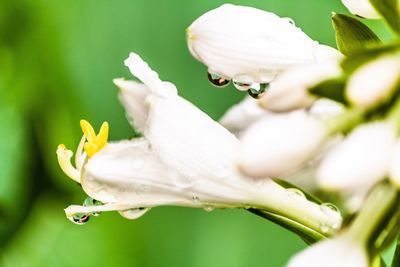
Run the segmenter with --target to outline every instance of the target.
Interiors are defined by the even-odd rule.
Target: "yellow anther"
[[[65,174],[77,182],[80,183],[80,172],[72,166],[71,162],[70,160],[73,154],[74,153],[70,150],[66,149],[65,145],[61,144],[58,147],[56,152],[58,161],[61,168]]]
[[[84,149],[87,154],[89,158],[91,157],[100,151],[107,143],[108,136],[109,126],[107,122],[103,122],[98,135],[97,136],[93,128],[90,124],[90,123],[85,120],[81,120],[80,123],[83,132],[86,137],[87,141],[84,145]]]

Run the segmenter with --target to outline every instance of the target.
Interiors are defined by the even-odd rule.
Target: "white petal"
[[[287,111],[296,109],[309,107],[314,101],[315,97],[310,95],[307,90],[311,87],[326,79],[335,77],[340,75],[341,71],[337,61],[330,61],[326,62],[295,66],[287,70],[282,73],[271,83],[267,92],[260,100],[261,105],[267,109],[274,111]]]
[[[362,125],[351,132],[349,136],[341,143],[334,147],[322,162],[318,172],[318,180],[321,187],[332,190],[357,191],[365,192],[373,185],[387,174],[391,155],[392,147],[394,143],[396,134],[395,128],[393,125],[382,122],[376,122]]]
[[[399,187],[400,187],[400,140],[397,140],[396,144],[394,145],[392,158],[390,166],[389,175],[390,180]]]
[[[350,78],[346,88],[346,95],[350,102],[358,106],[367,107],[371,107],[380,103],[388,99],[391,95],[400,78],[400,57],[397,56],[391,55],[382,56],[375,60],[369,62],[357,69]]]
[[[242,138],[241,152],[239,156],[239,164],[241,168],[246,174],[257,177],[264,176],[278,177],[286,175],[298,168],[308,160],[325,138],[326,131],[323,125],[316,119],[308,115],[303,111],[297,111],[292,113],[280,114],[267,117],[257,122],[249,128]]]
[[[360,245],[351,240],[346,236],[339,236],[331,240],[322,241],[314,245],[295,255],[288,263],[287,267],[322,267],[320,266],[329,267],[369,267],[369,262],[367,254],[364,248]]]
[[[247,96],[247,97],[237,104],[231,107],[222,117],[219,121],[225,127],[232,132],[236,134],[240,134],[243,130],[247,129],[250,125],[259,119],[265,116],[268,116],[271,112],[261,108],[258,101],[251,97]]]
[[[145,126],[148,116],[148,106],[145,101],[147,97],[151,92],[149,88],[145,85],[141,83],[134,81],[127,81],[123,79],[114,79],[114,84],[118,86],[120,90],[119,97],[121,102],[124,106],[128,117],[130,122],[133,127],[143,133]]]
[[[365,18],[376,19],[380,18],[380,16],[370,3],[369,0],[342,0],[342,3],[348,8],[351,13]]]
[[[168,165],[173,166],[188,177],[224,177],[227,175],[226,170],[232,168],[233,158],[237,149],[238,141],[232,134],[219,124],[213,120],[206,114],[189,102],[177,96],[172,98],[164,99],[155,97],[150,100],[151,108],[147,128],[144,134],[151,144],[153,149]]]
[[[237,77],[244,74],[252,76],[254,82],[261,83],[269,83],[278,72],[295,64],[311,62],[316,60],[315,50],[320,46],[293,24],[289,18],[281,18],[272,13],[249,7],[226,4],[206,13],[193,22],[187,31],[189,50],[196,59],[208,66],[210,72],[220,75],[228,79],[235,79],[241,82]],[[318,54],[318,56],[326,56],[327,50]]]
[[[333,101],[329,99],[322,98],[315,101],[308,111],[309,114],[318,118],[325,119],[336,116],[344,112],[345,110],[344,106],[340,103]]]

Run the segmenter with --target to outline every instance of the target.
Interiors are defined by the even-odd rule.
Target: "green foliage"
[[[377,45],[381,43],[377,35],[370,29],[364,24],[356,19],[346,15],[334,13],[332,17],[333,26],[336,32],[336,39],[337,45],[339,49],[343,54],[348,56],[356,53],[368,47]]]
[[[383,18],[393,31],[399,35],[400,35],[400,2],[397,0],[369,0],[376,10],[381,14]]]
[[[346,81],[344,77],[337,77],[339,78],[334,78],[323,81],[310,88],[309,91],[310,93],[315,95],[321,97],[327,98],[341,103],[345,105],[349,104],[348,103],[345,97],[345,85]]]

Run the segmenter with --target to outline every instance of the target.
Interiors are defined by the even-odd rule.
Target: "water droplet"
[[[151,209],[149,208],[137,208],[135,209],[131,209],[120,211],[119,210],[120,215],[127,219],[129,219],[133,220],[138,218],[142,216]]]
[[[68,217],[69,220],[78,225],[82,225],[86,223],[90,219],[90,215],[88,214],[81,213],[77,213],[77,214]]]
[[[304,200],[306,199],[306,197],[304,193],[300,190],[296,188],[287,188],[286,191],[287,192],[289,196]]]
[[[282,18],[285,20],[294,26],[295,26],[295,24],[294,20],[288,17],[284,17],[286,18]]]
[[[84,206],[93,206],[102,205],[102,202],[101,202],[90,197],[88,197],[84,200],[83,205]],[[100,212],[94,212],[89,215],[91,216],[99,216],[100,214]]]
[[[341,225],[342,221],[342,219],[340,211],[334,204],[330,203],[322,203],[320,206],[321,211],[333,219],[331,226],[331,227],[335,229],[339,229]]]
[[[322,223],[321,222],[319,226],[322,233],[328,233],[331,229],[331,227],[329,225]]]
[[[192,196],[192,199],[193,203],[198,203],[200,200],[198,196]]]
[[[252,84],[250,83],[245,83],[233,80],[233,84],[237,90],[238,89],[240,91],[246,91],[250,89]]]
[[[258,83],[253,83],[250,89],[247,90],[248,94],[252,97],[256,99],[257,99],[263,96],[263,95],[267,89],[268,88],[268,84],[266,83],[256,84]]]
[[[184,176],[182,175],[175,175],[172,180],[174,184],[178,187],[183,188],[188,188],[194,185],[196,181],[196,180],[193,176],[189,175]]]
[[[230,80],[223,77],[219,75],[208,72],[208,76],[207,74],[208,79],[211,83],[213,85],[216,87],[221,88],[227,86],[229,84]]]
[[[210,212],[214,210],[215,209],[211,206],[208,205],[204,207],[204,210],[208,212]]]

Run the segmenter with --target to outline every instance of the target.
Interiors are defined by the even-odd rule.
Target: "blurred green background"
[[[181,95],[190,100],[217,120],[231,104],[239,101],[243,96],[231,87],[219,90],[209,85],[206,78],[206,68],[192,58],[186,48],[185,29],[194,20],[206,11],[221,5],[224,1],[188,1],[122,0],[118,1],[94,0],[69,1],[53,0],[0,0],[0,241],[1,249],[0,266],[22,267],[27,266],[83,266],[184,266],[189,267],[212,266],[283,266],[290,256],[304,247],[303,241],[273,224],[242,210],[217,210],[210,212],[199,210],[170,207],[155,208],[137,221],[129,221],[114,213],[105,213],[82,226],[75,225],[66,219],[63,209],[71,203],[81,204],[85,196],[81,189],[61,172],[56,161],[55,151],[59,142],[74,150],[80,138],[79,119],[85,118],[97,127],[106,119],[111,125],[110,140],[130,138],[134,133],[125,118],[124,112],[117,99],[117,91],[111,80],[116,77],[131,77],[123,63],[130,50],[139,53],[162,78],[176,84]],[[334,46],[334,34],[330,20],[331,11],[347,13],[339,0],[255,0],[251,1],[230,1],[233,3],[252,6],[275,12],[280,16],[293,18],[298,26],[317,41]],[[371,24],[384,39],[387,35],[378,21]]]

